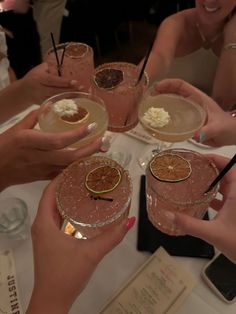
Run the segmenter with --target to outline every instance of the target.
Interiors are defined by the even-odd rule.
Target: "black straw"
[[[224,176],[232,167],[236,162],[236,153],[234,156],[223,169],[210,185],[206,191],[204,192],[207,193],[211,190],[211,189],[217,185],[217,184]]]
[[[144,73],[145,68],[149,57],[153,46],[153,42],[152,42],[149,47],[146,54],[142,67],[140,71],[138,79],[136,83],[137,86],[138,84],[141,80]]]
[[[54,38],[53,33],[51,33],[51,38],[53,46],[53,48],[55,55],[57,64],[57,68],[58,76],[61,76],[60,65],[59,58],[57,52],[57,50]]]

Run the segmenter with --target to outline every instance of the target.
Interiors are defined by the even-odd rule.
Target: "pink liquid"
[[[218,188],[217,186],[205,196],[204,192],[217,175],[218,172],[215,166],[203,155],[192,151],[181,149],[172,149],[167,152],[178,154],[190,162],[192,170],[190,177],[183,181],[177,182],[166,182],[160,181],[153,176],[150,171],[148,165],[147,172],[147,183],[146,187],[147,199],[147,207],[149,219],[156,228],[170,235],[184,235],[183,231],[177,228],[169,218],[167,211],[172,212],[181,212],[198,218],[202,218],[207,210],[211,201],[215,198]]]
[[[102,98],[106,106],[109,116],[109,124],[108,129],[115,132],[124,132],[129,130],[133,128],[138,122],[138,105],[143,93],[144,79],[135,87],[139,73],[139,68],[134,64],[122,62],[105,63],[96,68],[95,73],[100,70],[104,68],[109,68],[122,70],[124,74],[124,78],[122,82],[114,88],[110,89],[99,88],[93,81],[92,84],[92,89],[93,93]]]
[[[131,200],[132,187],[130,178],[128,172],[124,170],[121,166],[111,159],[99,156],[93,156],[86,159],[77,161],[64,170],[60,178],[57,191],[57,200],[58,208],[63,217],[69,221],[81,234],[85,238],[90,238],[96,236],[106,229],[118,223],[128,216]],[[103,165],[109,165],[113,167],[116,167],[121,171],[122,175],[121,181],[117,187],[112,191],[99,195],[102,197],[112,199],[112,201],[102,200],[94,200],[91,196],[91,192],[85,187],[85,179],[87,174],[92,170]]]
[[[64,54],[63,65],[61,68],[61,73],[62,77],[67,78],[73,80],[77,80],[79,84],[79,90],[88,92],[91,87],[91,78],[94,72],[93,50],[91,47],[84,44],[80,44],[87,46],[87,52],[80,57],[75,58],[65,55]],[[57,65],[56,58],[54,51],[50,50],[46,57],[46,61],[49,68],[49,72],[55,75],[58,75]],[[62,55],[64,46],[68,43],[64,44],[61,44],[57,46],[59,60],[61,60]]]

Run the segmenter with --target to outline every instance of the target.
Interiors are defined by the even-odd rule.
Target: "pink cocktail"
[[[58,69],[62,77],[78,81],[79,85],[79,90],[88,92],[91,86],[91,78],[94,72],[94,66],[93,51],[92,47],[88,46],[87,44],[81,43],[70,42],[66,43],[60,44],[56,46],[60,66],[58,67],[56,56],[53,48],[50,49],[46,56],[45,61],[48,64],[49,72],[55,75],[58,75]]]
[[[208,209],[210,203],[216,196],[218,190],[218,186],[212,189],[209,193],[205,194],[204,193],[219,172],[213,163],[203,155],[193,151],[182,149],[170,149],[157,154],[150,162],[146,172],[147,183],[146,184],[147,209],[149,219],[156,228],[170,235],[184,235],[183,231],[176,227],[170,217],[170,212],[180,212],[198,218],[202,218]],[[161,181],[154,176],[150,167],[150,165],[154,159],[164,155],[172,156],[171,154],[180,156],[187,162],[191,170],[190,175],[185,179],[180,181],[174,182]],[[161,170],[163,170],[163,165],[161,165]],[[156,161],[156,166],[159,166]]]
[[[103,231],[122,221],[128,215],[131,202],[132,186],[131,180],[128,171],[124,170],[118,163],[111,159],[100,156],[93,156],[85,159],[76,161],[63,171],[59,179],[56,196],[58,209],[64,219],[72,224],[79,233],[79,237],[85,239],[93,237],[99,234]],[[104,190],[99,192],[99,188]]]
[[[106,106],[109,116],[109,124],[108,129],[115,132],[124,132],[133,128],[138,122],[138,105],[143,93],[145,82],[145,78],[137,83],[140,69],[135,64],[124,62],[113,62],[111,63],[106,63],[99,66],[95,69],[95,73],[92,82],[92,92],[101,98],[102,98]]]

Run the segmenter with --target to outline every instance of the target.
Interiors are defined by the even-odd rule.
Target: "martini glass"
[[[139,159],[139,163],[142,168],[145,169],[149,161],[155,154],[160,152],[172,143],[181,142],[186,140],[192,138],[196,131],[204,125],[207,117],[207,110],[205,105],[197,103],[176,94],[161,94],[157,91],[156,86],[157,83],[154,83],[145,94],[140,102],[138,115],[140,123],[149,134],[158,140],[157,145],[155,149],[148,149]]]

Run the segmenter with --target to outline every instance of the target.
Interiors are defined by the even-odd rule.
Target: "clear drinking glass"
[[[183,231],[175,226],[174,222],[170,218],[170,212],[180,212],[198,218],[202,218],[208,209],[210,203],[216,196],[219,186],[214,187],[210,192],[206,194],[204,193],[218,174],[218,170],[214,164],[202,154],[190,150],[180,149],[170,149],[162,152],[153,157],[148,166],[146,172],[146,187],[147,209],[149,219],[156,228],[170,235],[184,235]],[[185,180],[174,182],[161,181],[154,176],[151,170],[150,165],[154,159],[166,154],[177,155],[182,157],[187,160],[191,168],[191,174]]]
[[[39,117],[39,126],[42,131],[56,133],[66,131],[72,129],[77,128],[85,124],[89,124],[95,122],[97,123],[97,128],[95,129],[89,134],[71,146],[77,148],[86,145],[104,134],[107,129],[108,123],[108,115],[102,99],[94,95],[86,93],[78,92],[66,92],[54,96],[46,100],[41,106]],[[77,117],[73,115],[69,117],[69,120],[62,117],[59,113],[55,112],[55,106],[58,102],[65,100],[73,100],[77,107],[78,108],[83,110],[82,113],[87,115],[86,117],[79,120],[77,120]],[[72,117],[76,117],[75,121],[73,121]]]
[[[45,57],[45,62],[48,64],[49,72],[55,75],[58,75],[58,69],[62,77],[67,78],[73,80],[77,80],[79,84],[79,90],[89,92],[91,85],[91,78],[94,72],[94,57],[93,48],[83,43],[69,42],[67,43],[63,43],[56,46],[59,62],[59,69],[55,53],[53,47],[49,50]]]
[[[22,240],[27,239],[29,235],[30,225],[27,206],[25,202],[21,199],[13,197],[2,199],[0,201],[0,233],[5,235],[9,238],[15,240]]]
[[[138,105],[144,91],[144,87],[147,83],[147,78],[144,77],[141,81],[137,83],[140,69],[135,64],[124,62],[114,62],[110,63],[105,63],[99,66],[95,69],[95,73],[92,80],[92,92],[103,99],[109,115],[109,121],[108,130],[115,132],[125,132],[135,127],[138,122]]]
[[[126,170],[113,160],[102,156],[93,156],[82,160],[78,160],[65,169],[59,177],[56,194],[57,207],[62,217],[76,229],[77,237],[84,239],[91,238],[101,233],[105,230],[121,222],[128,215],[131,203],[132,187],[131,179],[127,170]],[[97,193],[93,190],[97,188]],[[92,185],[93,189],[89,189]],[[102,193],[100,189],[104,189]],[[111,185],[114,187],[112,190]]]
[[[205,104],[199,104],[176,94],[162,94],[158,93],[156,86],[157,83],[154,83],[145,94],[140,102],[138,116],[141,124],[148,133],[158,140],[158,143],[156,149],[149,150],[141,156],[139,162],[141,166],[145,168],[152,157],[157,153],[162,151],[165,147],[167,142],[170,143],[180,142],[192,138],[195,132],[203,126],[207,117],[207,110]],[[169,121],[165,126],[158,125],[157,121],[162,119],[162,116],[152,117],[149,120],[145,119],[145,115],[153,108],[161,110],[163,109],[169,116]]]

